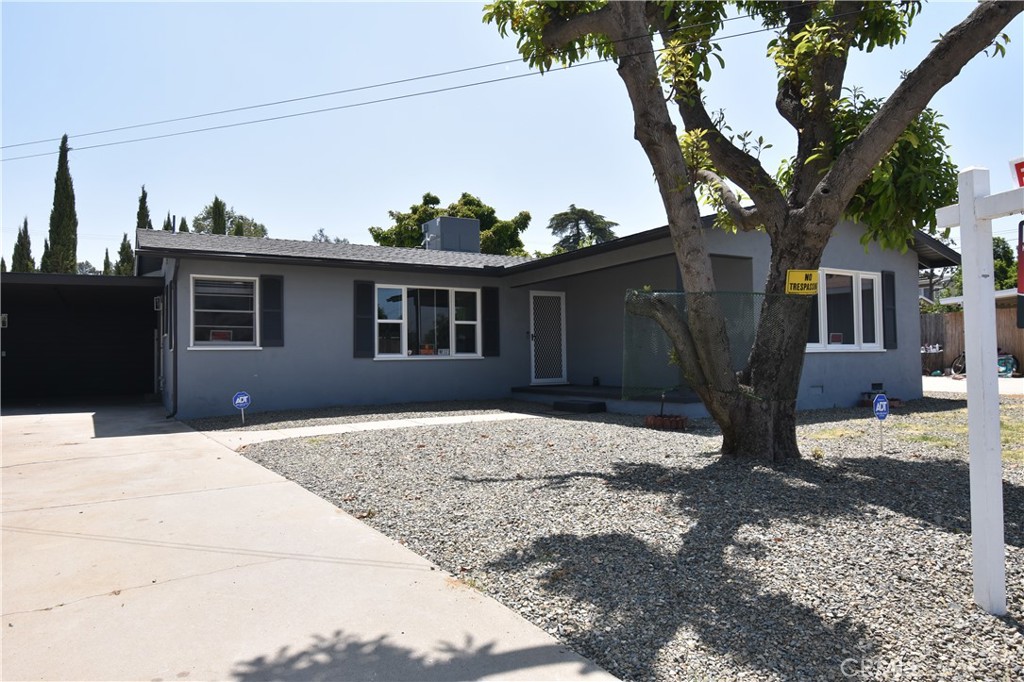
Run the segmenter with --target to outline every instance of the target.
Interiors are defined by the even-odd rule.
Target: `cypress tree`
[[[216,194],[212,204],[211,234],[227,235],[226,205]]]
[[[113,275],[113,266],[110,260],[109,253],[109,249],[105,249],[105,257],[104,257],[102,273],[104,275]]]
[[[162,227],[163,231],[174,231],[174,225],[172,221],[170,213],[168,212]]]
[[[147,197],[147,193],[145,189],[145,185],[142,185],[138,203],[137,218],[137,222],[136,229],[153,229],[153,227],[148,206]]]
[[[51,258],[50,253],[49,240],[44,237],[44,246],[41,258],[39,272],[52,272],[50,261]]]
[[[121,276],[130,276],[134,275],[135,261],[134,253],[131,244],[128,239],[128,235],[124,234],[122,242],[119,249],[119,257],[117,262],[114,267],[114,274]]]
[[[244,236],[244,226],[240,223],[236,224],[232,232],[232,236]]]
[[[182,216],[179,223],[178,232],[183,233],[188,233],[188,226],[186,220],[184,216]]]
[[[34,272],[36,268],[34,260],[31,254],[31,246],[26,216],[22,227],[19,229],[14,248],[12,257],[11,272]]]
[[[45,245],[41,271],[46,272],[75,274],[77,270],[77,232],[78,222],[75,207],[73,184],[68,163],[68,137],[65,133],[61,140],[55,183],[53,207],[50,215],[49,238]]]
[[[0,273],[4,273],[8,272],[7,266],[5,260],[1,255],[0,258]]]

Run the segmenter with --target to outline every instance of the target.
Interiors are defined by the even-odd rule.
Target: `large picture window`
[[[376,289],[377,314],[376,318],[376,356],[381,357],[423,357],[480,356],[480,296],[477,290],[379,285]]]
[[[879,331],[882,327],[882,291],[880,273],[821,269],[819,293],[812,297],[812,308],[807,349],[812,351],[883,350]]]
[[[197,346],[256,346],[257,336],[256,312],[257,308],[257,280],[249,278],[218,278],[194,277],[192,281],[192,345]]]

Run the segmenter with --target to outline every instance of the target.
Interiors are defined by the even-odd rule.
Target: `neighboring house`
[[[654,229],[583,249],[538,260],[481,254],[475,221],[442,217],[426,225],[425,249],[411,249],[142,230],[137,233],[138,274],[164,278],[160,387],[168,410],[182,418],[232,413],[231,398],[240,389],[250,393],[255,410],[358,404],[510,397],[519,386],[622,386],[624,299],[627,290],[650,286],[656,290],[678,290],[678,272],[667,228]],[[907,253],[861,247],[856,226],[840,224],[825,252],[819,313],[806,358],[799,399],[801,409],[852,405],[878,382],[892,395],[908,399],[921,397],[917,289],[918,263],[937,268],[958,263],[958,254],[923,234]],[[716,284],[720,291],[754,292],[763,286],[769,264],[769,242],[763,233],[733,234],[706,229]],[[638,406],[616,401],[613,408],[636,412]]]

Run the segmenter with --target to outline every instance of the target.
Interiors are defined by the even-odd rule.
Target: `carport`
[[[156,392],[156,346],[159,318],[155,303],[162,293],[162,279],[155,278],[26,273],[5,273],[0,276],[0,361],[2,368],[0,399],[4,405],[47,402],[86,398],[139,397]]]

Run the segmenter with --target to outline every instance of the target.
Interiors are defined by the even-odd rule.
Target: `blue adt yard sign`
[[[232,402],[233,406],[237,409],[243,410],[249,407],[251,403],[251,397],[246,391],[238,391],[233,397]]]
[[[877,394],[873,400],[873,413],[879,421],[886,419],[889,415],[889,402],[885,394]]]

